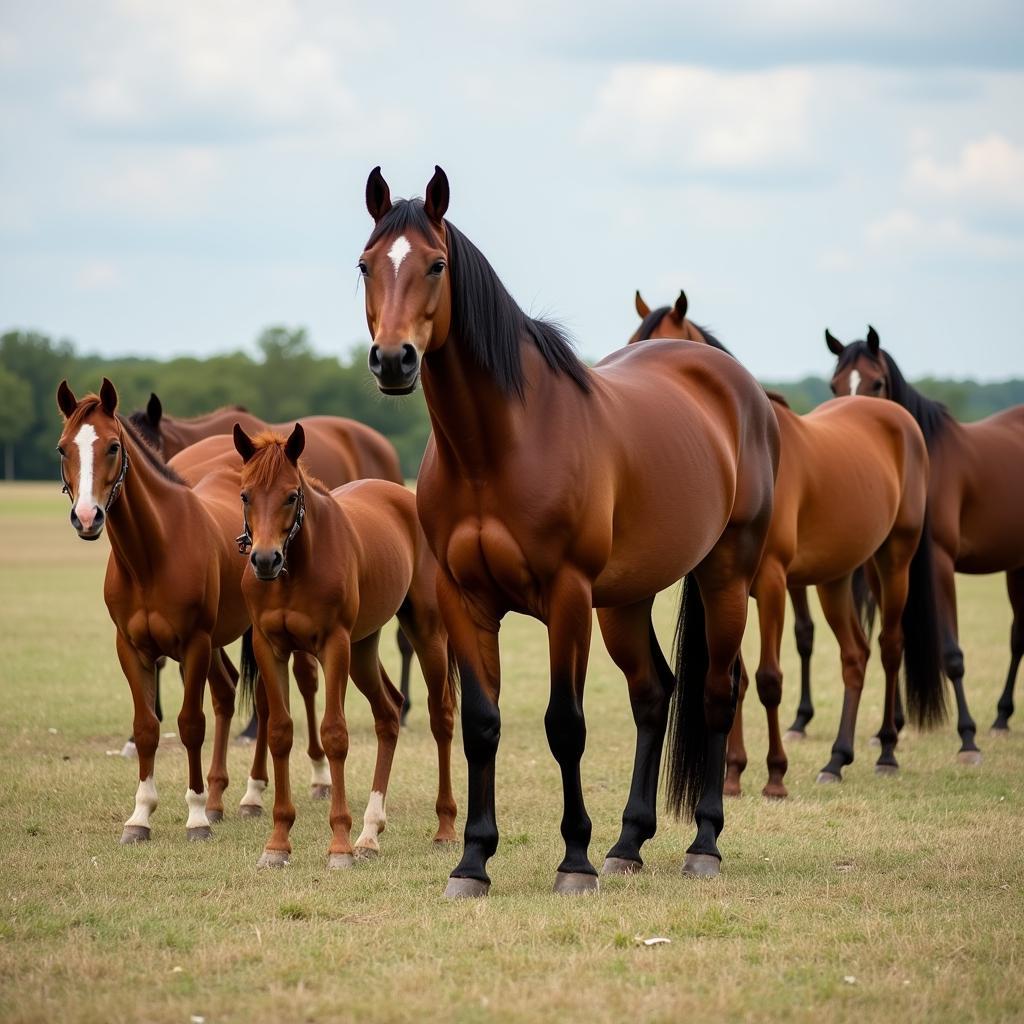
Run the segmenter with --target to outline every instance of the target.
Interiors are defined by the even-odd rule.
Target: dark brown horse
[[[957,726],[961,741],[960,762],[977,764],[982,759],[975,740],[976,726],[969,712],[964,689],[964,659],[959,643],[955,584],[955,573],[982,574],[1005,572],[1013,614],[1010,667],[993,726],[995,734],[1005,734],[1013,707],[1013,687],[1024,649],[1024,531],[1021,527],[1021,510],[1024,504],[1024,408],[1019,405],[975,423],[959,424],[942,404],[927,398],[906,380],[893,358],[881,347],[878,333],[869,326],[866,339],[844,345],[826,330],[826,344],[838,360],[831,384],[834,394],[857,394],[890,399],[908,410],[922,429],[930,454],[929,512],[934,549],[944,670],[953,685],[958,709]]]
[[[288,707],[288,655],[299,650],[318,658],[325,672],[325,710],[320,732],[332,775],[331,825],[333,833],[327,863],[332,869],[352,867],[355,857],[376,856],[386,821],[385,800],[398,734],[402,697],[388,679],[377,655],[381,628],[397,614],[415,649],[426,679],[431,725],[438,750],[437,842],[454,841],[455,802],[451,787],[450,758],[455,702],[448,678],[447,638],[440,619],[435,588],[436,566],[416,517],[415,497],[406,487],[385,481],[362,480],[328,492],[299,462],[306,437],[298,424],[286,440],[268,432],[252,439],[237,425],[233,442],[243,460],[241,491],[247,543],[252,548],[241,586],[253,621],[252,657],[243,658],[243,681],[252,684],[258,672],[267,683],[270,745],[275,775],[274,830],[258,863],[262,866],[285,866],[291,855],[290,831],[295,815],[288,778],[292,728]],[[343,708],[349,675],[370,704],[375,720],[377,759],[362,832],[353,847],[344,773],[349,739]]]
[[[622,349],[588,370],[555,324],[529,318],[512,299],[483,255],[445,216],[450,186],[438,167],[422,201],[393,201],[378,167],[367,180],[366,199],[375,226],[359,262],[365,283],[371,371],[385,394],[409,394],[421,378],[434,432],[418,477],[417,506],[428,541],[437,559],[439,601],[461,675],[463,738],[469,767],[468,810],[463,856],[447,884],[449,897],[484,895],[490,886],[485,864],[496,850],[495,761],[500,733],[499,623],[509,610],[536,616],[548,627],[551,686],[544,726],[562,777],[565,854],[556,874],[555,891],[578,892],[597,889],[597,874],[588,857],[592,826],[584,805],[579,768],[586,738],[583,701],[594,607],[610,655],[626,676],[638,735],[633,777],[620,835],[604,863],[609,874],[639,869],[642,844],[655,833],[658,774],[670,705],[675,709],[667,771],[670,805],[696,815],[697,831],[683,870],[704,875],[719,872],[725,742],[735,708],[734,667],[745,623],[750,584],[759,562],[770,517],[779,432],[766,395],[738,362],[705,345],[653,344]],[[686,575],[678,635],[677,676],[669,668],[653,633],[651,610],[655,595]]]

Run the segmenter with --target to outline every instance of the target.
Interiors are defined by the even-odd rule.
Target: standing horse
[[[295,815],[288,782],[292,729],[288,708],[288,656],[298,650],[317,656],[325,672],[326,705],[321,730],[332,776],[330,868],[351,868],[355,858],[379,853],[378,837],[385,827],[385,798],[398,734],[401,696],[384,673],[378,653],[381,628],[396,614],[415,649],[427,683],[431,725],[438,750],[439,786],[436,807],[439,822],[435,842],[454,841],[455,802],[451,787],[450,752],[453,729],[454,693],[449,687],[447,644],[435,596],[436,567],[416,518],[415,496],[403,486],[384,481],[363,480],[329,492],[300,465],[305,439],[302,425],[296,425],[287,440],[268,433],[252,439],[236,424],[233,441],[244,462],[241,480],[246,542],[252,552],[241,584],[254,627],[252,651],[267,689],[270,743],[275,773],[274,830],[258,863],[262,866],[285,866],[291,854],[290,831]],[[348,675],[372,705],[377,739],[376,765],[362,832],[353,849],[344,774],[349,742],[343,709]],[[243,658],[243,680],[251,682],[256,675],[249,656]]]
[[[562,776],[565,855],[556,873],[556,892],[586,892],[599,884],[588,854],[591,832],[579,775],[586,734],[583,697],[594,608],[609,652],[626,677],[638,737],[633,776],[620,836],[603,865],[608,874],[641,868],[641,845],[655,833],[658,772],[670,705],[674,714],[667,771],[670,806],[696,815],[697,837],[686,854],[685,872],[718,874],[725,742],[735,707],[734,667],[742,638],[749,594],[771,515],[779,432],[766,395],[738,362],[705,345],[652,344],[619,350],[591,370],[581,363],[557,325],[525,315],[479,250],[444,216],[450,199],[447,177],[437,167],[423,200],[393,201],[378,167],[367,179],[366,203],[375,225],[360,260],[370,337],[369,367],[382,393],[409,394],[421,378],[434,433],[418,477],[417,508],[438,567],[438,596],[461,676],[463,739],[468,762],[468,811],[463,854],[445,889],[448,897],[481,896],[490,888],[485,864],[496,850],[495,761],[500,733],[499,622],[509,610],[529,614],[548,625],[551,683],[544,727]],[[685,576],[674,676],[661,652],[650,620],[654,595]]]
[[[1017,406],[974,423],[959,424],[942,404],[924,396],[906,380],[892,356],[880,347],[879,334],[869,325],[866,339],[843,344],[826,330],[826,345],[838,359],[831,383],[834,394],[857,394],[890,399],[908,410],[922,429],[930,454],[929,512],[936,570],[943,667],[954,688],[958,712],[957,727],[962,744],[957,759],[966,764],[980,764],[981,756],[975,740],[976,726],[968,708],[963,684],[964,660],[958,637],[955,573],[982,574],[1005,572],[1012,614],[1010,667],[992,728],[995,734],[1005,734],[1013,707],[1014,682],[1024,650],[1024,534],[1019,513],[1024,504],[1024,454],[1024,406]]]
[[[782,691],[780,651],[787,584],[816,585],[825,617],[839,644],[845,697],[838,735],[828,763],[818,776],[818,782],[840,782],[842,768],[853,762],[856,719],[870,649],[853,600],[851,577],[858,567],[870,562],[880,599],[881,618],[880,651],[885,674],[885,699],[878,772],[896,772],[896,697],[900,664],[905,660],[909,709],[919,724],[928,725],[944,713],[930,545],[926,532],[928,457],[923,435],[910,414],[896,406],[848,398],[831,400],[804,417],[794,413],[780,396],[771,395],[781,434],[781,456],[776,483],[774,509],[765,552],[751,589],[759,611],[761,655],[756,675],[757,691],[768,717],[768,781],[763,795],[782,799],[787,794],[783,779],[787,765],[777,714]],[[742,695],[728,745],[726,792],[738,795],[747,757],[743,742]]]

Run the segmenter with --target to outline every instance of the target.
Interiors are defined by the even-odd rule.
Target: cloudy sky
[[[379,162],[396,195],[421,194],[435,162],[446,168],[453,188],[449,216],[481,247],[525,309],[563,319],[591,358],[620,347],[636,325],[632,293],[639,287],[652,307],[686,289],[693,318],[712,327],[757,375],[779,379],[830,368],[821,331],[859,338],[870,321],[907,372],[992,378],[1024,374],[1024,14],[1019,0],[977,0],[953,13],[924,0],[752,0],[732,4],[645,2],[392,3],[381,5],[283,0],[43,0],[0,3],[0,327],[34,327],[103,353],[201,353],[248,346],[267,323],[307,325],[319,351],[346,352],[367,335],[354,264],[370,228],[362,198],[367,171]]]

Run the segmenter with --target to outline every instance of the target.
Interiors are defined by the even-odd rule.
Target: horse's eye
[[[113,442],[110,446],[108,450],[108,455],[115,455],[120,451],[120,446],[118,442]]]
[[[873,382],[872,386],[872,390],[877,393],[882,391],[884,384],[883,378],[878,378]]]
[[[436,260],[430,267],[428,272],[430,276],[440,276],[443,272],[446,265],[444,260]]]
[[[295,504],[297,500],[297,493],[293,493],[288,495],[286,499],[286,505],[290,506]]]
[[[368,275],[368,267],[364,260],[359,260],[357,264],[358,269],[360,273],[364,277]]]
[[[58,445],[56,449],[59,454],[61,458],[66,458],[66,453],[62,446]]]
[[[248,505],[249,501],[249,497],[247,493],[242,492],[240,496],[243,505]]]

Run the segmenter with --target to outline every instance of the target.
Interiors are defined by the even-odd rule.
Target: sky
[[[830,372],[824,327],[843,339],[862,338],[870,322],[907,374],[999,379],[1024,373],[1024,7],[1016,0],[953,5],[915,0],[760,0],[696,5],[673,0],[355,4],[344,0],[90,0],[1,1],[0,6],[0,329],[29,328],[72,339],[82,351],[163,356],[249,348],[267,324],[306,325],[318,352],[345,354],[368,339],[355,263],[371,227],[363,199],[367,173],[379,163],[394,195],[421,195],[436,163],[452,183],[448,216],[479,246],[525,310],[566,323],[584,355],[594,359],[623,345],[638,323],[632,300],[637,287],[651,306],[669,304],[684,287],[694,321],[707,325],[760,378],[779,380]]]

